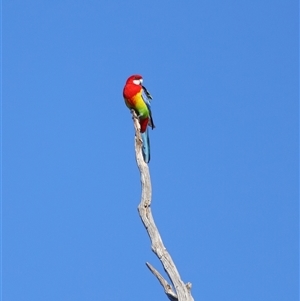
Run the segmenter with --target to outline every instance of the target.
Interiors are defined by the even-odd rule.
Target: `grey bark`
[[[152,189],[149,169],[148,165],[144,161],[142,154],[142,141],[140,133],[140,127],[138,119],[134,111],[132,111],[135,131],[135,150],[137,163],[140,173],[142,190],[141,201],[138,207],[138,212],[150,238],[152,251],[153,251],[161,262],[166,273],[171,281],[172,287],[150,263],[146,263],[147,266],[156,277],[164,289],[166,296],[172,301],[192,301],[194,300],[191,294],[191,283],[186,284],[181,280],[180,275],[170,255],[164,245],[162,239],[156,226],[152,215],[151,208]]]

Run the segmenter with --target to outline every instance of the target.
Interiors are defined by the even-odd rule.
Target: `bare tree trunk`
[[[141,178],[142,192],[141,201],[138,207],[139,214],[150,238],[152,251],[157,255],[162,264],[164,269],[172,283],[173,288],[163,277],[150,263],[146,263],[147,266],[156,277],[160,283],[162,285],[167,296],[172,301],[192,301],[194,300],[191,294],[191,283],[184,284],[180,277],[179,273],[170,255],[164,245],[158,230],[155,224],[151,211],[151,202],[152,192],[150,175],[148,166],[144,161],[142,154],[142,141],[140,133],[140,125],[134,110],[132,113],[135,130],[135,145],[136,159]]]

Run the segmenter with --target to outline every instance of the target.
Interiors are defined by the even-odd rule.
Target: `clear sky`
[[[298,301],[298,250],[298,150],[298,0],[266,0],[238,1],[204,0],[168,1],[104,0],[70,1],[4,0],[2,4],[3,65],[2,124],[3,129],[2,258],[2,301],[74,301],[167,300],[161,287],[145,265],[146,260],[163,272],[159,261],[151,251],[149,239],[137,213],[140,196],[140,179],[134,156],[133,126],[130,114],[123,101],[122,88],[128,76],[137,73],[143,75],[145,85],[153,96],[152,108],[156,129],[150,132],[152,155],[150,166],[153,188],[152,210],[163,239],[178,268],[183,280],[193,282],[192,293],[196,301]]]

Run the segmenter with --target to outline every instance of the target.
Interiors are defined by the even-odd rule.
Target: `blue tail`
[[[142,132],[141,135],[143,143],[142,150],[144,161],[147,163],[149,163],[150,159],[150,142],[148,130],[147,128],[146,130],[143,134]]]

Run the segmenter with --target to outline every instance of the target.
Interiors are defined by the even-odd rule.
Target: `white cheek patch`
[[[142,84],[143,83],[143,79],[141,78],[140,80],[140,84]]]
[[[140,85],[140,80],[133,80],[133,83],[136,85]]]

